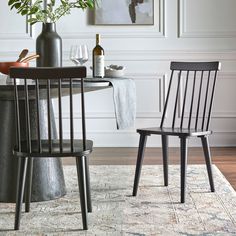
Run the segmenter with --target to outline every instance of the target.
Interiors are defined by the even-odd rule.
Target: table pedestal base
[[[1,100],[0,103],[1,110],[0,117],[0,202],[15,202],[16,191],[17,169],[17,158],[13,157],[13,148],[16,142],[15,125],[15,115],[14,101],[8,100]],[[42,159],[34,159],[33,171],[32,192],[32,201],[43,201],[55,199],[65,195],[66,191],[63,172],[61,161],[60,159],[50,158],[44,158]],[[45,131],[48,128],[43,126],[47,124],[46,119],[42,126],[42,135],[45,135]],[[43,100],[40,105],[41,110],[44,110],[46,104]],[[55,123],[54,121],[53,129],[55,134],[56,132]],[[32,101],[31,107],[32,111],[34,109],[34,105]],[[35,112],[31,112],[32,116]]]

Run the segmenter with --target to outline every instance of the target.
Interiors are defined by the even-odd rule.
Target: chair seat
[[[73,156],[78,157],[85,156],[91,153],[93,148],[93,141],[91,140],[86,140],[86,150],[83,150],[83,145],[82,140],[74,140],[74,149],[75,150],[71,151],[71,145],[70,140],[63,140],[63,144],[62,145],[63,149],[61,153],[60,150],[60,145],[59,140],[52,140],[52,149],[50,153],[49,150],[48,140],[43,140],[41,141],[42,151],[40,154],[38,146],[38,141],[36,140],[32,140],[31,145],[32,143],[32,149],[31,153],[28,152],[27,147],[27,142],[22,140],[21,145],[21,151],[19,152],[18,148],[15,148],[14,151],[15,156],[20,157],[69,157]]]
[[[188,137],[193,136],[191,137],[203,136],[212,134],[212,131],[209,131],[197,129],[198,130],[194,129],[178,128],[174,128],[162,127],[164,128],[158,127],[151,127],[149,128],[137,129],[137,132],[140,133],[145,133],[146,135],[153,134],[163,135],[178,136],[183,136]]]

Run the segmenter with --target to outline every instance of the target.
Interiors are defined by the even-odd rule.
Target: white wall
[[[159,124],[163,105],[162,106],[169,75],[169,65],[171,60],[182,60],[203,61],[220,60],[222,64],[222,69],[219,76],[213,113],[212,128],[215,132],[211,139],[211,144],[217,146],[229,146],[236,145],[236,90],[236,0],[155,0],[155,24],[151,26],[94,26],[91,22],[91,13],[79,11],[74,11],[72,15],[64,18],[56,26],[63,39],[63,45],[64,65],[71,65],[69,58],[69,50],[71,45],[77,43],[86,43],[92,51],[95,43],[95,33],[102,33],[102,44],[106,53],[106,64],[117,64],[127,66],[126,75],[134,79],[137,87],[137,114],[136,127],[121,131],[116,130],[112,97],[112,88],[87,94],[88,128],[88,136],[93,138],[96,146],[138,146],[138,136],[135,132],[135,128]],[[33,52],[35,48],[35,40],[41,29],[40,23],[33,27],[27,26],[25,18],[9,11],[6,0],[0,2],[0,60],[12,60],[17,58],[17,54],[23,48],[27,47]],[[150,138],[148,145],[152,146],[160,145],[159,137]],[[177,138],[171,141],[172,146],[178,144]],[[91,66],[91,57],[87,65]],[[200,145],[197,141],[192,145]]]

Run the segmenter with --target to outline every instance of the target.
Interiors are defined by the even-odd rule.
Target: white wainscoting
[[[136,128],[159,125],[170,74],[169,67],[170,61],[176,60],[185,61],[208,61],[217,60],[221,61],[222,66],[217,85],[215,102],[213,110],[212,128],[215,132],[210,141],[213,146],[236,146],[236,108],[235,104],[236,98],[236,17],[234,10],[236,6],[235,0],[173,0],[169,1],[161,0],[155,0],[155,23],[151,26],[96,26],[92,24],[92,12],[73,11],[71,15],[62,19],[56,26],[63,39],[63,65],[72,65],[69,59],[69,52],[71,44],[82,44],[86,43],[91,51],[95,43],[95,33],[101,33],[103,46],[106,54],[106,65],[117,64],[126,66],[126,76],[134,79],[137,87],[137,117],[135,127],[125,130],[116,130],[116,126],[112,96],[112,88],[86,94],[88,137],[94,139],[95,146],[114,147],[130,147],[138,145],[138,136],[135,132]],[[15,60],[18,54],[22,48],[29,48],[31,52],[35,52],[35,39],[42,29],[40,24],[31,27],[26,24],[26,19],[18,15],[14,12],[10,12],[6,1],[0,1],[0,60]],[[160,137],[151,137],[147,146],[160,146]],[[179,140],[174,138],[169,141],[172,146],[178,146]],[[201,145],[198,141],[193,140],[190,145]],[[69,127],[65,127],[65,135],[68,135]],[[69,115],[66,106],[65,102],[65,115]],[[88,68],[91,64],[91,56],[87,64]],[[79,112],[75,117],[80,120]],[[57,110],[54,114],[57,118]],[[91,75],[90,68],[88,71]]]
[[[179,0],[179,12],[180,28],[179,37],[191,37],[196,38],[200,37],[213,38],[217,37],[221,38],[223,37],[236,38],[236,14],[235,16],[236,0],[224,0],[226,1],[218,0],[197,0],[199,1],[191,0]],[[215,8],[216,4],[218,6]]]

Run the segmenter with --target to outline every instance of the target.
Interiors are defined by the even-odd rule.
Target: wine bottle
[[[93,77],[103,78],[104,76],[104,50],[100,45],[100,34],[96,34],[96,45],[93,50]]]

